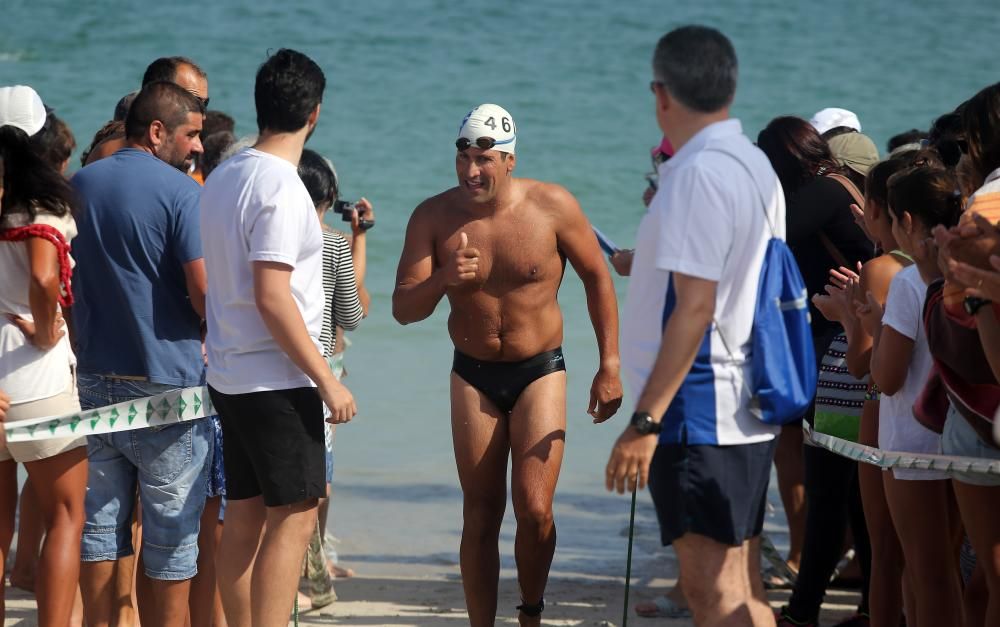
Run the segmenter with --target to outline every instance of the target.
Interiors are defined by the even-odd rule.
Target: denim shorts
[[[122,432],[88,436],[89,477],[85,503],[85,521],[81,546],[81,560],[86,562],[111,561],[133,554],[131,527],[137,492],[142,506],[142,558],[146,574],[156,580],[187,580],[197,574],[198,535],[208,487],[213,455],[214,437],[211,420],[199,419],[182,423]],[[78,375],[79,399],[84,410],[161,393],[176,388],[172,386],[82,373]]]
[[[992,460],[1000,460],[1000,449],[983,441],[976,431],[962,415],[954,407],[950,406],[941,438],[941,447],[943,455],[969,457]],[[988,487],[1000,486],[1000,476],[993,474],[953,471],[948,472],[954,480],[967,484]]]

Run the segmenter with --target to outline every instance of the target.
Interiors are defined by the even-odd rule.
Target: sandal
[[[688,608],[679,606],[672,600],[665,596],[661,595],[656,597],[650,602],[655,608],[651,610],[640,610],[640,605],[636,605],[634,609],[637,616],[645,618],[666,618],[671,619],[692,618],[691,612]]]
[[[763,585],[766,590],[790,590],[794,588],[797,577],[797,573],[793,571],[787,566],[783,569],[776,568],[772,565],[768,565],[762,572],[762,577]]]

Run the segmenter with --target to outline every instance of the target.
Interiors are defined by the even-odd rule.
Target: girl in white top
[[[930,374],[932,362],[922,322],[926,285],[915,264],[898,272],[892,280],[884,311],[870,293],[858,313],[873,335],[871,376],[882,391],[878,440],[881,448],[899,452],[922,453],[939,453],[940,435],[925,428],[914,417],[913,408]],[[888,506],[905,558],[905,580],[909,583],[914,601],[915,617],[907,616],[908,624],[918,627],[961,623],[963,610],[961,588],[956,560],[955,541],[961,534],[960,520],[947,476],[937,472],[895,469],[893,478],[887,478],[884,485]],[[889,180],[889,211],[893,221],[892,232],[900,249],[912,256],[924,256],[924,242],[936,225],[953,226],[957,221],[963,204],[957,181],[952,173],[939,167],[919,166],[898,173]]]
[[[30,149],[28,133],[19,125],[9,124],[0,115],[0,269],[0,386],[11,398],[4,420],[6,424],[80,411],[73,369],[75,363],[59,305],[70,301],[68,241],[77,233],[71,210],[74,196],[68,182]],[[83,436],[14,443],[0,441],[0,547],[10,546],[16,502],[16,462],[23,462],[34,487],[45,524],[45,536],[35,586],[39,625],[64,625],[70,622],[80,567],[79,559],[87,478],[87,450]],[[0,569],[4,567],[5,549],[0,549]]]

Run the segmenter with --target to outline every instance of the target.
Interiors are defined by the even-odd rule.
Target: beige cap
[[[828,140],[833,158],[841,165],[846,166],[863,175],[867,175],[868,171],[879,161],[879,155],[877,147],[869,137],[859,132],[849,132],[834,137]]]

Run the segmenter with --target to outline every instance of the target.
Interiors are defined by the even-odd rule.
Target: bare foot
[[[349,578],[355,575],[353,569],[341,567],[334,563],[328,561],[328,569],[331,577],[336,578]]]
[[[522,612],[519,612],[518,617],[519,625],[522,627],[541,627],[541,615],[532,617],[526,615]]]

